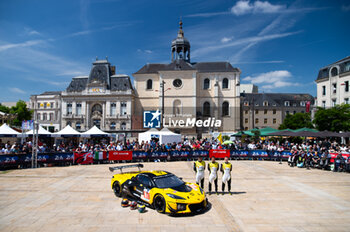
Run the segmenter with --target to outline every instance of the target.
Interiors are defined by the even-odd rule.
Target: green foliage
[[[30,111],[27,107],[25,102],[21,100],[19,100],[16,104],[16,106],[11,107],[10,112],[8,113],[16,115],[16,118],[12,121],[12,125],[17,126],[21,126],[23,120],[30,120],[32,117],[32,111]]]
[[[341,105],[337,105],[334,107],[327,109],[323,109],[325,108],[318,107],[314,117],[314,121],[313,121],[316,126],[317,129],[321,131],[325,130],[337,132],[342,131],[350,131],[350,105],[348,104],[343,104]]]
[[[287,129],[294,129],[305,128],[314,128],[312,123],[310,113],[297,113],[295,114],[287,114],[283,122],[279,127],[280,130]]]
[[[0,111],[5,113],[9,113],[10,112],[10,108],[6,106],[4,106],[0,104]]]
[[[259,130],[253,130],[251,131],[254,135],[254,140],[255,142],[259,142],[260,138],[260,134],[261,135]]]
[[[225,141],[230,140],[230,137],[226,135],[225,135],[223,136],[222,137],[223,141]]]

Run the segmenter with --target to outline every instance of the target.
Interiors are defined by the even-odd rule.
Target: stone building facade
[[[234,67],[228,62],[192,62],[190,59],[190,42],[184,37],[184,33],[182,29],[182,22],[180,22],[180,27],[177,37],[172,41],[171,48],[171,62],[167,64],[161,64],[153,63],[144,65],[142,68],[133,74],[135,89],[135,110],[133,120],[134,121],[133,128],[138,129],[143,129],[142,119],[142,115],[145,110],[151,110],[162,109],[163,100],[162,89],[162,84],[164,81],[164,126],[167,126],[174,131],[185,135],[194,136],[216,131],[223,132],[230,132],[237,131],[240,127],[240,115],[239,111],[240,101],[240,70]],[[169,120],[182,120],[180,119],[193,118],[200,120],[205,120],[209,118],[214,118],[222,121],[221,127],[182,127],[178,125],[169,124]]]
[[[350,69],[350,55],[348,57],[326,66],[320,69],[318,76],[316,80],[317,88],[317,106],[327,108],[332,107],[338,104],[350,104]]]
[[[309,94],[296,94],[274,93],[241,93],[241,130],[249,130],[255,128],[262,128],[269,127],[277,129],[282,124],[284,119],[286,115],[291,114],[300,113],[311,112],[314,104],[314,98]]]
[[[52,96],[47,92],[40,95],[32,95],[30,106],[37,111],[37,119],[41,125],[46,126],[46,121],[55,121],[55,130],[59,130],[68,125],[79,131],[86,131],[95,125],[102,130],[112,132],[126,132],[131,130],[132,124],[131,116],[133,112],[134,96],[134,91],[129,75],[115,74],[115,66],[111,66],[108,60],[97,60],[93,63],[89,76],[84,76],[74,77],[66,90],[60,92],[56,92]],[[50,97],[56,100],[53,106],[57,108],[54,117],[44,118],[43,115],[51,112],[51,105]]]

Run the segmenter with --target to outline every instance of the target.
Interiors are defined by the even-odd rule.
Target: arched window
[[[211,114],[210,109],[210,103],[209,102],[205,102],[203,105],[203,116],[210,116],[210,112]]]
[[[67,121],[67,127],[68,125],[71,126],[72,125],[71,121]]]
[[[126,130],[126,123],[124,122],[122,123],[121,124],[121,130]]]
[[[203,89],[209,89],[210,85],[210,80],[207,78],[204,79],[204,84]]]
[[[182,114],[181,109],[181,101],[179,100],[175,100],[173,104],[173,113],[176,117],[177,116]]]
[[[98,112],[102,114],[102,106],[99,104],[95,104],[92,108],[92,112]]]
[[[153,87],[153,81],[150,79],[147,80],[147,85],[146,89],[149,90],[151,90]]]
[[[223,101],[222,108],[222,116],[228,116],[229,114],[229,103],[225,101],[224,103]]]
[[[264,101],[263,104],[263,106],[268,106],[268,104],[269,106],[268,101]]]
[[[337,76],[338,74],[338,69],[335,67],[333,67],[331,71],[331,76],[334,77],[332,76]]]
[[[229,85],[229,81],[228,78],[224,78],[222,82],[222,88],[224,89],[228,89]]]

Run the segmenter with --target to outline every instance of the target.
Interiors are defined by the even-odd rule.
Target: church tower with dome
[[[133,74],[135,91],[135,105],[133,119],[133,129],[149,129],[143,127],[143,112],[150,110],[160,110],[164,109],[163,115],[164,119],[164,126],[173,131],[187,136],[204,137],[210,137],[213,132],[226,132],[228,133],[240,130],[240,75],[241,71],[226,61],[212,62],[193,62],[190,55],[191,47],[189,40],[184,36],[183,23],[184,22],[180,21],[177,36],[171,43],[171,58],[170,63],[147,63]],[[222,121],[221,126],[217,127],[180,126],[179,124],[174,125],[172,122],[178,120],[187,120],[188,118],[198,120],[214,119]],[[163,97],[162,85],[164,82],[164,95]]]

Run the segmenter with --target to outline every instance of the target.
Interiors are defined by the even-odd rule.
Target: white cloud
[[[226,43],[231,41],[233,38],[234,37],[223,37],[221,40],[222,43]]]
[[[270,3],[267,1],[260,1],[258,0],[253,3],[250,3],[250,1],[240,0],[242,1],[238,1],[231,9],[231,12],[237,16],[252,13],[277,13],[286,8],[284,5],[274,5]]]
[[[210,46],[210,45],[200,48],[196,50],[192,53],[192,57],[199,57],[205,54],[206,54],[222,49],[231,47],[244,45],[248,44],[248,46],[253,43],[256,43],[270,40],[274,39],[281,38],[293,35],[300,33],[300,31],[297,32],[281,33],[267,35],[255,36],[243,38],[230,42],[229,42],[222,44],[214,45]]]
[[[4,51],[9,49],[23,47],[21,48],[25,47],[29,47],[40,44],[40,43],[44,43],[46,41],[42,40],[28,40],[30,41],[26,41],[21,43],[8,43],[0,45],[0,52]]]
[[[137,49],[137,52],[147,54],[151,54],[154,52],[151,50],[147,49],[143,50],[141,49]]]
[[[13,88],[9,88],[10,91],[14,93],[20,94],[24,94],[27,93],[23,90],[16,87],[11,87]]]
[[[275,71],[271,71],[266,73],[262,73],[258,75],[253,77],[249,76],[242,79],[244,81],[249,82],[253,84],[259,85],[261,89],[272,89],[285,87],[292,86],[298,86],[299,84],[300,83],[293,82],[291,79],[292,75],[289,71],[285,70],[279,70]]]

